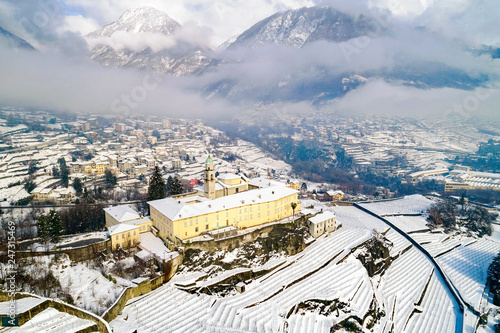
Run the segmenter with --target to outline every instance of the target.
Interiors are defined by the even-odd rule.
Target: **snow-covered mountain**
[[[227,48],[244,47],[255,47],[264,44],[283,44],[300,47],[311,43],[320,40],[339,42],[366,35],[369,31],[370,25],[370,20],[364,16],[355,17],[341,12],[331,7],[309,7],[277,13],[259,22],[244,32],[233,42]]]
[[[375,46],[378,39],[383,40],[380,49],[391,43],[396,45],[402,41],[396,39],[397,33],[392,26],[381,23],[373,16],[348,14],[331,7],[308,7],[277,13],[257,23],[237,37],[227,41],[220,47],[241,56],[233,62],[255,68],[256,59],[262,59],[262,63],[268,70],[262,72],[266,79],[260,80],[252,76],[252,80],[241,79],[247,75],[234,75],[230,78],[224,78],[205,87],[207,96],[220,96],[236,100],[249,98],[267,102],[284,101],[309,101],[320,103],[337,98],[373,79],[381,79],[398,84],[411,86],[423,89],[447,87],[469,90],[480,85],[488,79],[486,75],[477,75],[472,77],[462,69],[444,62],[438,62],[411,56],[411,51],[405,51],[401,56],[397,51],[387,53],[386,57],[392,57],[380,62],[379,67],[364,65],[372,62],[370,51],[362,46],[363,40],[357,44],[355,38],[366,37],[363,41]],[[405,28],[413,32],[420,38],[434,38],[421,29]],[[351,57],[356,58],[358,66],[350,66]],[[224,61],[214,61],[219,67],[225,65]],[[245,54],[250,56],[245,64]],[[253,72],[260,72],[258,68]]]
[[[90,58],[107,66],[118,67],[131,67],[179,76],[195,73],[205,66],[210,62],[210,58],[205,55],[206,51],[200,46],[182,39],[177,38],[177,34],[182,28],[180,24],[171,18],[167,14],[152,7],[138,7],[125,12],[118,20],[86,36],[89,43],[92,47],[90,53]]]
[[[4,44],[6,46],[12,48],[16,48],[28,50],[35,50],[35,48],[25,40],[4,29],[0,26],[0,45]]]
[[[168,36],[172,35],[180,28],[180,24],[168,16],[167,14],[152,7],[145,6],[131,9],[122,14],[118,20],[110,24],[105,26],[98,30],[87,35],[88,38],[95,38],[110,37],[118,31],[131,32],[157,32]]]
[[[188,75],[206,75],[202,89],[207,98],[217,96],[237,101],[244,99],[270,102],[279,101],[309,101],[320,103],[340,97],[373,79],[381,79],[398,84],[409,85],[423,89],[439,87],[449,87],[461,89],[473,89],[487,80],[486,76],[478,75],[471,77],[462,69],[445,63],[416,58],[406,51],[401,57],[397,52],[389,53],[392,58],[381,61],[379,67],[363,65],[363,56],[370,63],[371,55],[368,50],[355,49],[359,66],[349,66],[349,61],[338,46],[340,42],[352,47],[354,38],[369,36],[371,45],[376,44],[379,37],[395,44],[399,43],[390,27],[381,26],[371,16],[347,14],[331,7],[309,7],[277,13],[259,22],[238,36],[229,40],[214,51],[185,38],[183,27],[165,13],[151,7],[139,7],[126,12],[116,21],[86,36],[91,48],[90,54],[92,59],[106,65],[116,67],[131,67],[179,76]],[[427,38],[426,32],[422,31],[418,38]],[[373,28],[378,24],[377,34],[373,35]]]

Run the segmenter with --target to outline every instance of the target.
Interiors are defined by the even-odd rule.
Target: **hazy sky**
[[[344,71],[352,73],[392,67],[398,59],[404,58],[409,62],[435,62],[462,69],[471,76],[487,73],[494,89],[500,75],[499,61],[486,56],[476,57],[469,49],[486,44],[500,47],[500,1],[496,0],[274,0],[233,1],[192,0],[61,0],[0,0],[0,26],[26,39],[41,51],[36,53],[0,48],[0,102],[63,110],[106,112],[118,110],[116,101],[134,93],[142,100],[127,108],[132,112],[148,112],[202,116],[215,113],[228,113],[251,106],[233,105],[225,100],[207,99],[196,92],[207,84],[228,78],[242,80],[250,85],[258,83],[263,90],[280,83],[285,73],[297,77],[310,77],[315,75],[307,70],[317,65],[330,68],[332,72]],[[268,47],[251,54],[227,53],[225,57],[244,60],[238,65],[231,63],[219,67],[217,71],[195,78],[150,77],[147,73],[133,70],[107,68],[88,60],[86,41],[82,36],[114,21],[128,9],[139,5],[148,5],[158,8],[203,38],[205,43],[214,48],[229,38],[242,32],[258,21],[278,11],[316,5],[331,5],[347,13],[389,13],[392,35],[388,36],[376,36],[347,62],[339,44],[322,42],[300,49],[280,46]],[[476,114],[497,115],[500,102],[497,90],[466,91],[448,88],[423,90],[375,79],[328,105],[335,110],[351,112],[373,112],[417,115],[456,112],[469,116]],[[157,40],[141,41],[152,46],[158,46]]]

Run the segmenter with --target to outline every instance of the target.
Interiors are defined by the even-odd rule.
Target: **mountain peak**
[[[241,34],[229,47],[245,46],[256,47],[263,44],[284,44],[292,46],[301,47],[318,40],[324,40],[336,42],[340,42],[365,35],[369,27],[369,23],[367,18],[359,17],[354,17],[350,15],[339,11],[332,7],[327,6],[325,7],[305,7],[298,9],[277,13],[259,22]]]
[[[98,30],[87,35],[88,38],[110,37],[114,33],[118,31],[129,32],[156,32],[171,36],[181,25],[171,18],[165,13],[153,7],[147,6],[140,6],[128,10],[120,16],[118,20]]]

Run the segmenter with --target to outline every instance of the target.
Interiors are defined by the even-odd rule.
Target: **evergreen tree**
[[[39,163],[35,161],[30,161],[28,167],[28,174],[32,174],[36,172],[38,169],[37,164]]]
[[[178,194],[182,194],[183,192],[183,187],[178,178],[169,176],[168,180],[167,181],[167,187],[166,185],[167,191],[167,196],[177,195]]]
[[[83,188],[83,184],[80,178],[76,177],[74,180],[72,185],[74,189],[78,195],[82,194]]]
[[[68,187],[69,183],[69,168],[67,167],[65,159],[62,157],[58,159],[59,167],[60,171],[59,176],[60,174],[61,183],[64,187]]]
[[[29,179],[25,182],[24,187],[24,189],[29,193],[31,193],[36,187],[35,182],[34,184],[33,180]]]
[[[106,187],[111,188],[113,188],[117,183],[117,177],[108,169],[106,169],[105,172],[105,177]]]
[[[170,175],[167,180],[166,187],[166,192],[167,196],[168,196],[172,195],[170,194],[172,190],[173,184],[173,179]]]
[[[56,243],[59,241],[63,230],[62,221],[60,214],[56,211],[52,209],[53,210],[50,210],[48,214],[49,220],[49,233],[51,242]]]
[[[60,176],[59,169],[55,166],[53,166],[52,170],[52,174],[54,178],[59,178]]]
[[[48,215],[46,215],[42,213],[39,217],[37,221],[37,227],[38,237],[40,237],[43,243],[47,243],[50,237],[49,230],[49,220]]]
[[[46,215],[42,213],[39,217],[37,223],[38,235],[42,240],[45,244],[49,240],[55,243],[59,241],[63,230],[62,221],[61,217],[57,211],[51,209]]]
[[[165,198],[166,194],[165,193],[165,182],[163,178],[163,176],[158,166],[155,166],[155,168],[151,177],[150,182],[148,189],[148,200],[156,200]]]
[[[489,285],[490,292],[494,295],[493,303],[498,306],[500,305],[500,254],[498,254],[494,259],[490,265],[488,269],[487,281]]]

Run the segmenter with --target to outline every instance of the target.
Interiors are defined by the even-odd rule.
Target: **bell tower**
[[[215,199],[216,195],[215,194],[215,174],[213,162],[212,158],[209,155],[205,162],[204,181],[204,195],[206,198]]]

